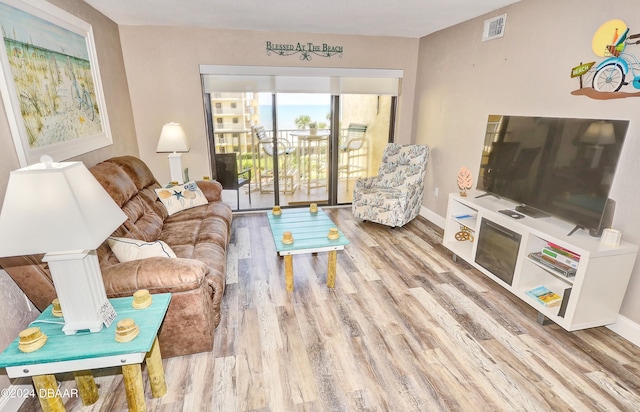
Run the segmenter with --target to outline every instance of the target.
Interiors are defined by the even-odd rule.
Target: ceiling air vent
[[[489,19],[485,20],[484,25],[483,32],[482,41],[490,40],[502,37],[504,34],[506,19],[507,14],[505,14]]]

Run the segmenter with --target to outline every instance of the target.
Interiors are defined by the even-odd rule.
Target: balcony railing
[[[222,108],[215,108],[214,110],[214,114],[217,115],[251,115],[253,111],[251,107],[241,108],[243,107],[239,107],[233,108],[226,107]]]
[[[229,133],[230,131],[237,132],[250,132],[250,130],[247,130],[247,126],[244,121],[239,121],[238,123],[228,122],[216,122],[214,127],[216,134],[221,133]]]
[[[252,144],[252,131],[244,125],[240,123],[232,123],[224,122],[222,123],[216,123],[214,134],[217,146],[219,141],[228,146],[233,145],[236,150],[233,150],[241,155],[249,152],[243,148]],[[292,134],[301,131],[298,129],[285,129],[278,131],[278,138],[283,138],[289,142],[292,147],[298,147],[299,145],[298,137]],[[345,136],[347,132],[347,128],[340,130],[340,136]],[[266,135],[272,137],[273,135],[273,130],[267,130]],[[224,135],[237,132],[239,136],[233,137]],[[328,129],[320,129],[320,131],[325,131]]]
[[[289,204],[321,199],[327,196],[329,166],[328,139],[310,144],[308,140],[302,140],[298,138],[299,129],[278,130],[277,138],[287,139],[288,154],[279,155],[278,177],[279,191]],[[215,153],[237,153],[238,170],[252,168],[252,182],[241,196],[242,207],[257,208],[268,206],[273,200],[272,194],[274,186],[273,159],[254,138],[251,129],[230,133],[215,132]],[[340,149],[338,164],[338,188],[339,202],[346,203],[351,202],[351,191],[358,177],[363,177],[371,167],[366,145],[364,150],[348,151]],[[247,197],[248,191],[254,192],[254,203],[249,206]],[[264,204],[257,201],[257,196],[267,196]],[[266,130],[267,138],[273,138],[274,130]],[[348,129],[342,129],[339,136],[346,136]],[[340,141],[340,145],[345,143]]]

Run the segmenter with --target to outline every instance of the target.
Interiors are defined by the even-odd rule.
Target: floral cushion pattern
[[[377,176],[358,180],[355,185],[352,207],[353,215],[357,218],[382,224],[393,227],[400,227],[412,220],[418,215],[422,202],[424,179],[429,153],[428,146],[422,145],[402,145],[391,143],[384,150],[382,161]]]

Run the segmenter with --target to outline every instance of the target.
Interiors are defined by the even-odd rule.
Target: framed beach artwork
[[[37,163],[42,155],[48,155],[58,162],[112,144],[112,139],[104,99],[91,25],[43,0],[0,0],[0,22],[4,47],[0,47],[0,88],[16,150],[21,166]]]

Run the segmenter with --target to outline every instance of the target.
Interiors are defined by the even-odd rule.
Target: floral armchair
[[[385,148],[377,176],[360,179],[356,182],[353,199],[352,208],[353,215],[357,218],[382,224],[393,227],[400,227],[412,220],[418,215],[422,202],[425,172],[428,160],[429,149],[427,145],[402,145],[390,143]]]

